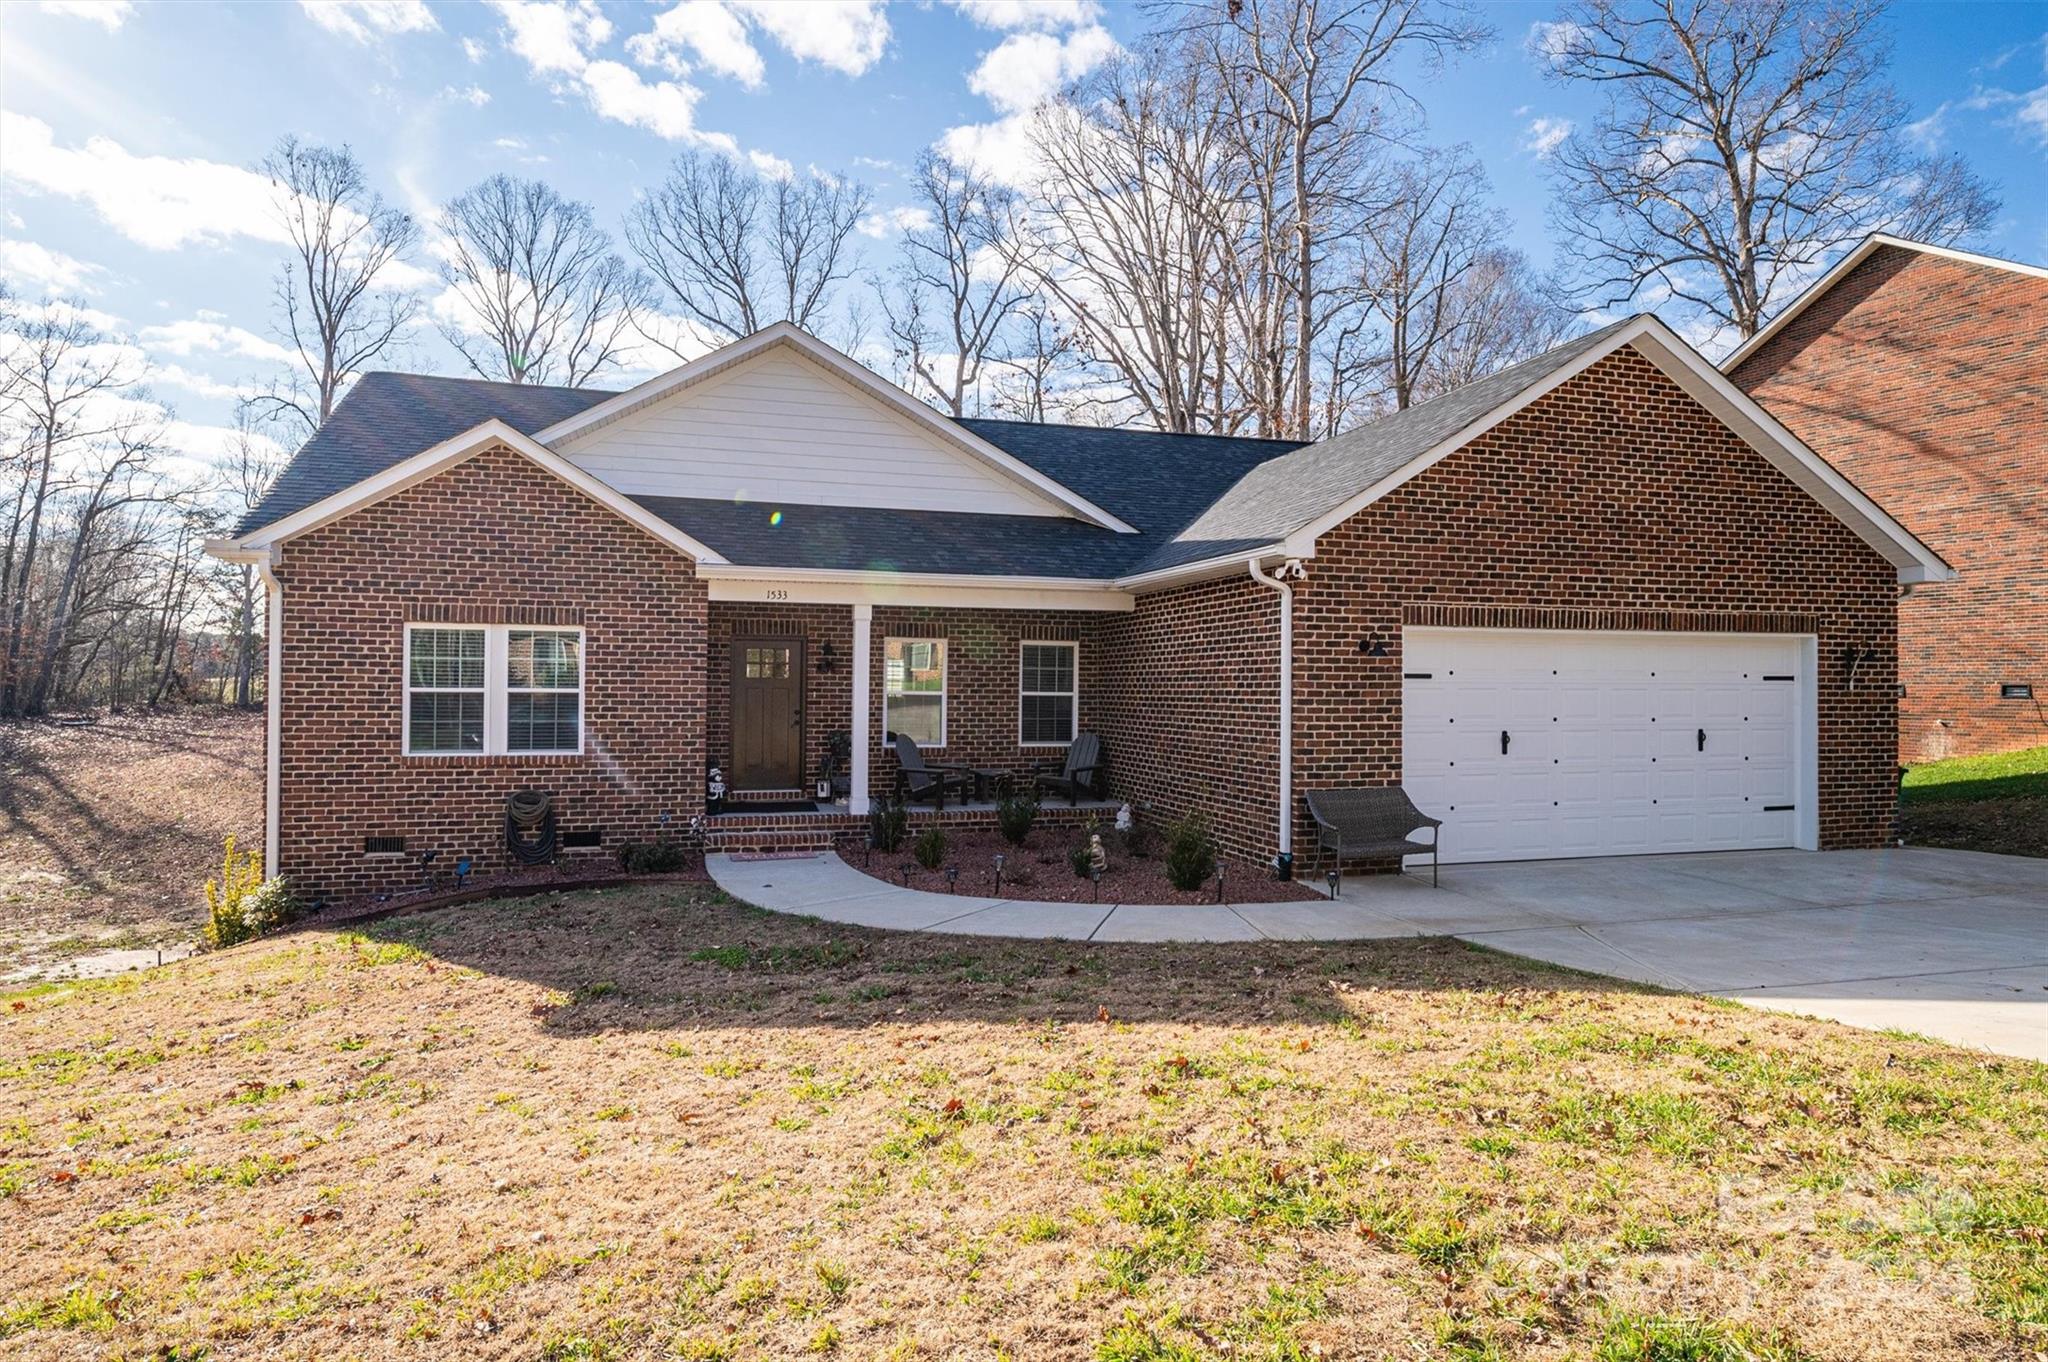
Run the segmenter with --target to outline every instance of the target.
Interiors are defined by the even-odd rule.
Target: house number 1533
[[[789,591],[785,589],[768,589],[765,593],[765,599],[769,601],[786,601],[789,597]]]

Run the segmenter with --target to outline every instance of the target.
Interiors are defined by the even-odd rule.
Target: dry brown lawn
[[[0,724],[0,979],[34,977],[82,955],[109,950],[147,948],[190,941],[204,916],[201,885],[220,865],[223,838],[232,833],[260,848],[262,813],[263,715],[208,708],[138,715],[109,715],[77,728],[46,721]]]
[[[1554,971],[1444,941],[1343,945],[1097,946],[882,934],[763,914],[691,886],[652,886],[423,912],[348,933],[311,930],[114,981],[48,987],[0,1003],[0,1356],[46,1358],[1092,1358],[1115,1362],[1256,1358],[1599,1359],[1603,1362],[2040,1357],[2048,1320],[2048,1068]]]

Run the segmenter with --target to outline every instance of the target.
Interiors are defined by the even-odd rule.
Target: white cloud
[[[1073,27],[1092,22],[1100,17],[1102,9],[1097,0],[948,0],[952,5],[970,20],[984,27],[1005,31],[1031,30],[1044,31]]]
[[[948,158],[1012,187],[1028,188],[1038,176],[1038,159],[1031,137],[1031,114],[1018,114],[986,124],[956,126],[943,133],[937,145]]]
[[[749,151],[746,158],[758,173],[773,179],[787,181],[794,178],[795,168],[789,161],[781,157],[762,151]]]
[[[693,113],[702,91],[681,81],[647,81],[625,64],[591,55],[613,34],[612,26],[591,0],[578,0],[573,4],[526,0],[491,0],[493,7],[504,18],[509,44],[535,75],[555,78],[558,90],[573,84],[600,117],[644,129],[669,140],[689,141],[731,152],[738,148],[726,134],[698,131]]]
[[[588,50],[608,40],[613,27],[592,0],[577,0],[573,5],[542,0],[491,0],[491,5],[505,21],[511,49],[537,74],[579,75],[589,62]]]
[[[161,250],[243,236],[278,242],[286,240],[273,209],[270,184],[264,177],[246,169],[200,159],[134,155],[113,140],[96,136],[77,149],[57,146],[50,126],[36,118],[0,111],[0,144],[8,148],[0,176],[30,189],[88,201],[103,220],[139,245]]]
[[[294,363],[294,354],[281,345],[222,319],[219,313],[204,313],[193,318],[164,325],[144,327],[136,337],[139,345],[153,353],[169,354],[187,358],[199,355],[216,355],[278,363]]]
[[[149,378],[152,387],[174,387],[208,399],[234,401],[244,396],[247,390],[245,386],[224,382],[174,364],[154,366],[150,371]]]
[[[1109,31],[1096,25],[1072,32],[1063,39],[1042,32],[1012,35],[986,54],[969,78],[968,85],[1006,115],[1026,112],[1056,93],[1061,87],[1085,74],[1119,50]]]
[[[464,37],[461,41],[461,49],[466,59],[473,64],[480,64],[485,58],[487,54],[487,48],[483,43],[472,37]]]
[[[813,61],[852,76],[860,76],[880,60],[892,32],[881,2],[872,0],[733,0],[732,8],[752,24],[769,33],[784,50],[801,61]]]
[[[35,290],[59,293],[94,293],[98,291],[90,281],[92,276],[105,273],[104,268],[30,241],[0,239],[0,274],[28,285]]]
[[[1573,121],[1564,118],[1536,117],[1527,127],[1522,146],[1539,159],[1549,159],[1574,130]]]
[[[2048,147],[2048,84],[2033,90],[2020,97],[2020,103],[2014,116],[2020,126],[2030,131],[2036,141]]]
[[[299,0],[301,8],[312,21],[325,30],[365,44],[395,35],[438,30],[439,24],[423,0]]]
[[[466,103],[473,107],[480,108],[489,104],[491,97],[490,93],[481,87],[473,85],[466,88],[446,87],[441,92],[444,99]]]
[[[694,107],[701,93],[693,87],[675,82],[646,82],[630,68],[613,60],[590,61],[581,74],[584,88],[592,106],[601,116],[632,126],[638,126],[669,140],[710,140],[694,128]]]
[[[1561,65],[1569,51],[1584,39],[1586,31],[1581,25],[1568,21],[1562,20],[1557,22],[1539,21],[1533,23],[1525,40],[1525,48],[1531,55],[1552,66]]]
[[[884,239],[898,233],[929,228],[934,222],[929,210],[908,205],[880,210],[865,216],[857,224],[857,230],[871,238]]]
[[[764,76],[764,64],[740,17],[719,0],[686,0],[658,16],[651,31],[629,38],[627,46],[635,61],[647,66],[657,66],[676,76],[689,75],[690,65],[682,54],[686,48],[696,61],[715,74],[733,79],[750,89],[759,88]]]
[[[117,31],[135,12],[132,0],[41,0],[40,9],[46,13],[83,19],[99,24],[110,32]]]

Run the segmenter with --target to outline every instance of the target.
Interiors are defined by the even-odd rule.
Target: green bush
[[[208,947],[221,948],[236,945],[285,926],[300,916],[300,906],[283,877],[265,878],[262,854],[253,850],[238,857],[233,836],[226,840],[221,878],[205,883],[205,897],[209,913],[203,934]]]
[[[1165,862],[1168,878],[1175,888],[1185,891],[1199,890],[1216,872],[1216,846],[1200,813],[1192,813],[1175,824],[1169,836]]]
[[[872,844],[875,849],[887,853],[893,853],[901,847],[908,830],[908,810],[902,805],[884,799],[873,806],[868,817]]]
[[[939,825],[933,824],[924,828],[915,839],[912,855],[922,867],[929,871],[937,870],[945,858],[948,844],[947,835]]]
[[[1089,878],[1093,868],[1091,846],[1086,840],[1074,845],[1068,855],[1069,863],[1075,875],[1080,878]]]
[[[1034,796],[1026,794],[1014,794],[1002,800],[997,808],[997,823],[1002,836],[1012,845],[1021,846],[1025,843],[1039,813],[1038,804]]]
[[[621,867],[630,874],[648,874],[671,873],[687,868],[690,858],[690,850],[685,844],[674,838],[662,837],[652,842],[629,842],[620,847],[618,857]]]

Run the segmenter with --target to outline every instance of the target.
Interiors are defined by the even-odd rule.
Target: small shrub
[[[1002,800],[997,808],[997,823],[1002,836],[1012,845],[1023,846],[1038,816],[1039,809],[1035,796],[1017,793]]]
[[[688,848],[679,840],[665,836],[651,842],[631,842],[619,847],[618,858],[623,869],[630,874],[672,873],[687,868],[690,854]]]
[[[1068,853],[1068,860],[1073,872],[1076,877],[1085,879],[1090,877],[1093,866],[1091,848],[1089,842],[1083,841],[1075,845]]]
[[[262,854],[253,850],[238,856],[233,836],[227,837],[220,879],[207,881],[204,889],[208,913],[204,934],[208,946],[219,948],[232,946],[275,930],[296,919],[300,907],[283,877],[265,878]]]
[[[872,807],[869,816],[869,828],[874,849],[886,853],[893,853],[901,847],[908,830],[908,809],[900,804],[883,799]]]
[[[1199,890],[1214,874],[1216,867],[1215,845],[1205,821],[1199,813],[1192,813],[1175,824],[1169,836],[1165,862],[1168,878],[1174,887],[1183,891]]]
[[[914,859],[927,871],[937,870],[943,861],[947,850],[948,840],[946,833],[940,826],[934,824],[924,828],[915,839],[913,850]]]

